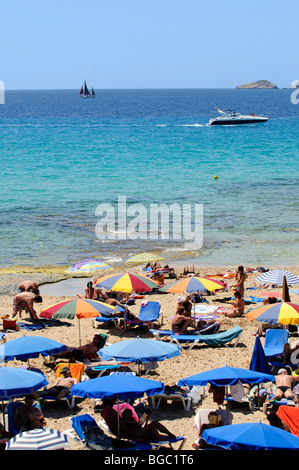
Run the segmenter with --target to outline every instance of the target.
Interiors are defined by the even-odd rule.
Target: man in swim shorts
[[[275,395],[273,399],[274,400],[279,400],[284,397],[287,399],[292,399],[295,403],[299,403],[299,401],[295,395],[293,394],[292,387],[292,382],[295,381],[299,381],[299,376],[293,376],[288,374],[287,370],[282,368],[278,370],[278,375],[275,376],[276,388]]]
[[[37,398],[41,398],[46,395],[52,395],[56,396],[58,400],[69,394],[70,390],[74,384],[78,383],[77,379],[71,377],[71,373],[69,367],[64,367],[61,372],[65,377],[58,377],[53,386],[40,392],[36,393],[37,392],[32,392],[33,396]]]
[[[30,317],[33,322],[38,322],[40,321],[33,306],[34,302],[38,303],[42,303],[42,297],[31,292],[25,292],[18,293],[13,299],[13,313],[12,317],[15,317],[19,313],[20,319],[23,310],[27,313],[29,313]]]

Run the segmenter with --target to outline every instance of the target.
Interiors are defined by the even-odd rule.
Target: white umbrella
[[[69,448],[69,444],[68,437],[64,434],[56,430],[50,429],[39,428],[30,431],[22,432],[18,434],[8,441],[6,445],[6,450],[55,450],[65,448]]]
[[[269,284],[278,285],[282,286],[284,277],[285,275],[288,286],[289,285],[297,284],[299,283],[299,279],[297,276],[290,272],[285,270],[271,270],[269,271],[264,273],[257,277],[256,280],[261,283],[265,283]]]

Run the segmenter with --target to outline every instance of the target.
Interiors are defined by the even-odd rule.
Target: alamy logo
[[[295,105],[297,105],[299,102],[299,80],[294,80],[291,84],[291,88],[294,89],[292,88],[296,89],[292,92],[291,97],[291,103]]]
[[[0,104],[5,104],[5,87],[4,82],[0,80]]]
[[[95,212],[96,217],[100,218],[95,227],[95,232],[98,239],[105,240],[165,240],[170,239],[184,242],[184,249],[198,250],[202,247],[203,241],[203,204],[182,204],[182,206],[176,203],[168,205],[164,203],[156,204],[151,204],[147,207],[140,203],[127,204],[126,196],[119,196],[116,207],[112,204],[106,203],[98,205]]]

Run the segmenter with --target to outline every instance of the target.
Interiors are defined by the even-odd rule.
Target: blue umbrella
[[[260,340],[258,335],[257,334],[256,338],[252,356],[250,364],[249,369],[253,371],[260,372],[267,374],[271,374],[271,369],[267,360]]]
[[[38,390],[44,386],[48,385],[48,382],[43,374],[36,372],[30,371],[25,369],[21,369],[12,367],[0,367],[0,397],[3,399],[10,399],[8,398],[23,396],[33,391]]]
[[[46,356],[58,353],[66,349],[66,346],[63,344],[54,340],[43,337],[37,336],[29,336],[23,335],[23,336],[12,340],[0,345],[0,360],[10,361],[14,359],[23,360],[39,357],[39,355]]]
[[[185,378],[179,380],[178,385],[181,386],[189,385],[187,386],[201,385],[203,386],[209,383],[216,386],[222,386],[235,385],[240,381],[243,383],[256,384],[271,381],[275,381],[275,377],[272,375],[245,369],[226,366],[225,367],[219,368],[214,369],[207,371]]]
[[[130,374],[116,374],[118,373],[81,382],[73,386],[71,390],[72,395],[83,397],[104,399],[113,398],[120,400],[125,400],[128,398],[136,399],[144,396],[144,394],[151,395],[163,392],[164,388],[164,384],[153,380],[141,378]]]
[[[209,444],[222,447],[226,449],[241,450],[299,450],[299,437],[296,436],[286,431],[270,425],[259,422],[257,423],[246,423],[227,425],[215,428],[205,430],[202,435],[202,438]]]
[[[102,357],[102,360],[109,360],[114,359],[118,361],[141,363],[155,361],[161,361],[180,355],[180,346],[151,339],[143,339],[138,337],[133,339],[121,341],[112,345],[106,347],[100,350],[98,354]]]

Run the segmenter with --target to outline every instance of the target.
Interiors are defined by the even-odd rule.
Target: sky
[[[208,0],[10,0],[1,2],[0,17],[0,78],[4,83],[6,90],[27,89],[79,89],[84,79],[96,89],[175,88],[234,88],[238,85],[264,79],[276,84],[280,88],[289,87],[293,80],[299,79],[298,43],[299,29],[295,2],[288,2],[277,0]]]

